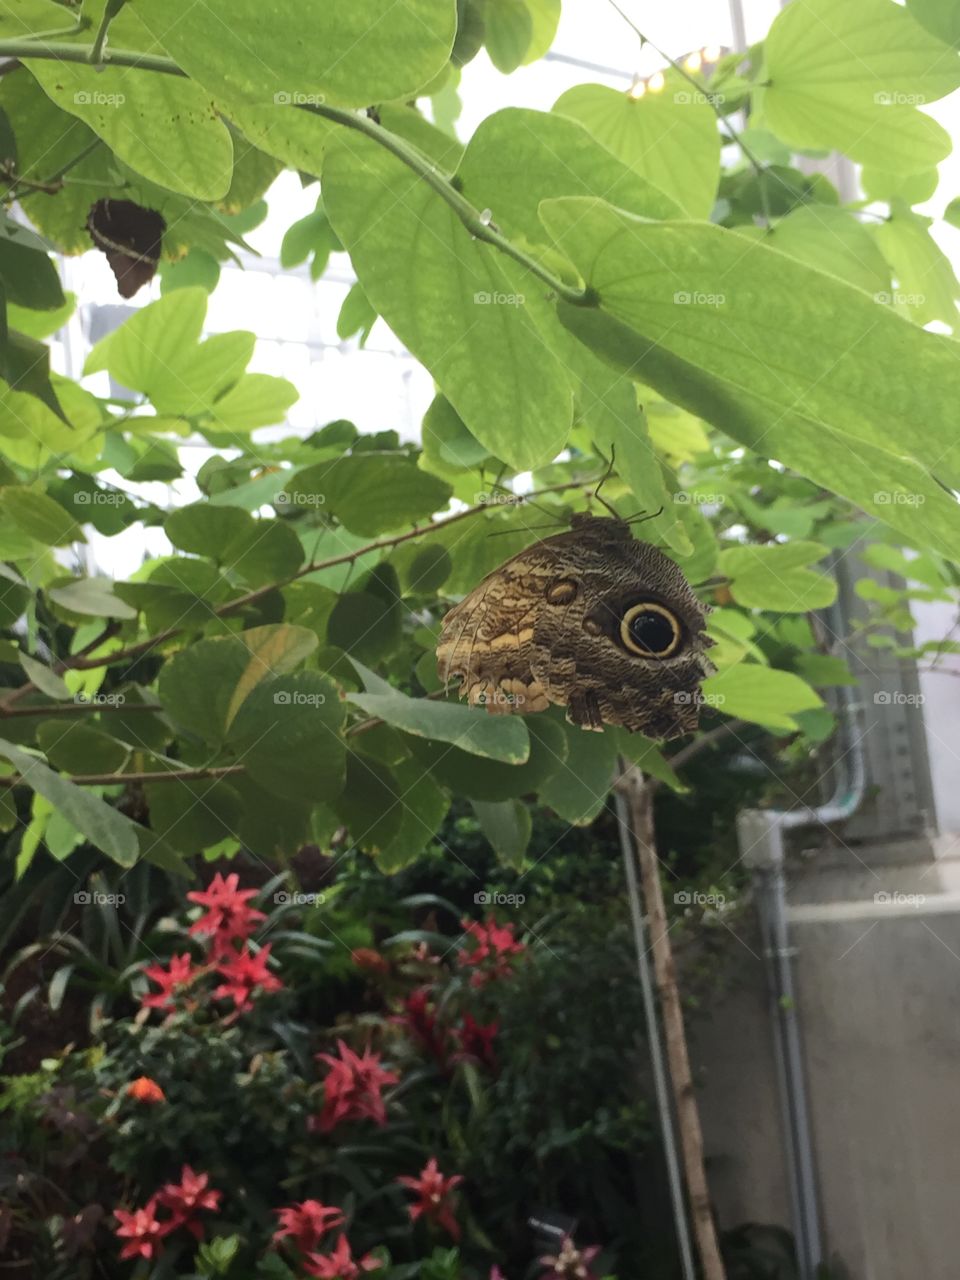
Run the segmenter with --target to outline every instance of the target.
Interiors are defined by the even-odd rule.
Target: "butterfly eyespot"
[[[681,628],[676,616],[664,606],[649,601],[631,607],[624,613],[620,625],[620,638],[627,651],[646,657],[665,658],[670,656],[678,649],[681,639]]]
[[[562,578],[552,582],[545,592],[545,598],[549,604],[562,605],[571,603],[577,596],[579,588],[576,581],[566,578]]]

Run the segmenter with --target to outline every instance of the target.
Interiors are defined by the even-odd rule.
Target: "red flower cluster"
[[[341,1231],[334,1249],[326,1255],[317,1251],[317,1246],[329,1230],[343,1225],[345,1220],[342,1210],[334,1206],[327,1206],[316,1200],[307,1200],[276,1210],[281,1226],[274,1234],[273,1239],[276,1244],[288,1236],[303,1256],[301,1265],[307,1274],[326,1280],[356,1280],[362,1271],[374,1270],[382,1264],[370,1254],[355,1260],[348,1238]]]
[[[224,980],[213,991],[214,999],[231,998],[238,1012],[251,1008],[254,994],[278,990],[283,985],[280,979],[267,968],[271,944],[264,945],[257,953],[251,953],[248,940],[255,927],[266,918],[263,912],[249,906],[248,900],[257,893],[254,889],[239,890],[237,873],[226,876],[217,873],[206,890],[188,892],[187,899],[205,907],[206,911],[190,928],[190,934],[210,937],[206,965],[194,967],[189,953],[173,957],[166,969],[160,965],[146,966],[145,975],[161,989],[142,998],[142,1007],[169,1010],[175,1007],[176,996],[199,976],[213,970]]]
[[[328,1054],[316,1054],[317,1061],[328,1063],[329,1069],[324,1084],[324,1105],[321,1113],[311,1126],[327,1133],[343,1121],[368,1118],[383,1127],[386,1123],[386,1110],[381,1091],[384,1086],[397,1083],[400,1078],[396,1073],[380,1068],[381,1056],[367,1048],[360,1057],[342,1040],[337,1041],[339,1057]]]
[[[364,1271],[368,1272],[381,1268],[381,1262],[370,1253],[359,1259],[355,1259],[347,1237],[341,1233],[334,1249],[330,1254],[325,1255],[315,1252],[308,1254],[303,1263],[304,1268],[308,1275],[325,1280],[356,1280]]]
[[[154,1104],[166,1101],[166,1097],[161,1087],[152,1078],[145,1076],[140,1076],[128,1085],[126,1091],[127,1095],[142,1103]]]
[[[440,1172],[436,1158],[432,1156],[417,1177],[401,1176],[395,1180],[418,1194],[418,1200],[409,1206],[408,1211],[412,1222],[422,1217],[446,1230],[455,1241],[459,1240],[461,1231],[454,1214],[454,1207],[451,1197],[452,1190],[464,1180],[459,1174],[447,1178]]]
[[[466,919],[461,921],[464,931],[473,938],[476,944],[471,950],[461,950],[458,954],[458,962],[465,967],[472,967],[471,986],[481,986],[493,979],[504,976],[510,972],[514,957],[526,950],[526,945],[515,940],[513,924],[498,926],[492,914],[483,923]]]
[[[281,1224],[273,1236],[274,1243],[289,1237],[300,1250],[306,1252],[314,1249],[328,1230],[342,1225],[345,1219],[342,1210],[334,1206],[327,1206],[316,1200],[306,1200],[275,1211]]]
[[[421,986],[402,1001],[402,1014],[394,1015],[391,1020],[405,1029],[413,1041],[434,1059],[442,1070],[447,1070],[452,1062],[471,1061],[495,1071],[497,1065],[492,1045],[499,1029],[499,1023],[480,1024],[469,1013],[465,1013],[460,1027],[443,1025],[430,1004],[430,988]]]
[[[130,1211],[117,1208],[114,1212],[118,1225],[115,1233],[118,1238],[126,1241],[120,1255],[121,1259],[141,1257],[149,1260],[162,1252],[162,1240],[180,1227],[185,1228],[199,1240],[203,1237],[202,1227],[195,1215],[202,1210],[217,1211],[222,1193],[209,1187],[209,1175],[197,1173],[185,1164],[182,1169],[180,1183],[167,1183],[141,1208]],[[156,1215],[161,1207],[169,1211],[170,1217],[161,1219]]]
[[[186,896],[189,900],[207,908],[206,912],[190,927],[190,934],[211,935],[211,954],[216,957],[229,947],[234,940],[244,942],[259,922],[266,918],[264,913],[249,906],[247,901],[256,895],[256,889],[240,890],[238,873],[232,873],[225,878],[218,872],[205,890],[189,892]]]

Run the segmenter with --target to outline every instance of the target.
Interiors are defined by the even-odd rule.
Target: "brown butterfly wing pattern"
[[[89,210],[86,226],[95,246],[104,253],[116,279],[119,293],[124,298],[132,298],[140,288],[152,279],[158,268],[166,222],[159,212],[145,208],[131,201],[105,198],[96,202]]]
[[[608,517],[574,516],[571,531],[547,539],[518,554],[490,575],[444,618],[437,654],[441,679],[459,678],[461,695],[495,713],[524,713],[542,710],[551,703],[567,706],[567,719],[585,728],[601,730],[605,722],[661,739],[674,738],[697,728],[700,681],[712,670],[704,652],[711,642],[704,632],[706,612],[677,565],[653,546],[634,539],[626,523]]]

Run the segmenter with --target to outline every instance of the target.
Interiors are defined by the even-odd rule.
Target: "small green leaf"
[[[526,726],[521,718],[510,716],[489,716],[486,712],[458,704],[411,698],[395,689],[354,658],[353,663],[364,682],[365,692],[348,694],[348,700],[368,713],[415,736],[456,745],[468,753],[520,765],[529,758],[529,740]]]
[[[132,620],[136,617],[136,609],[114,594],[112,580],[98,578],[74,579],[65,585],[47,587],[46,594],[50,599],[71,612],[98,617]]]
[[[0,510],[28,535],[47,545],[60,546],[76,541],[85,541],[82,530],[72,515],[57,502],[44,493],[18,486],[5,486],[0,491]]]
[[[75,785],[51,770],[41,761],[6,740],[0,739],[0,755],[9,760],[23,777],[24,783],[36,792],[93,844],[122,866],[133,866],[139,854],[138,826],[90,791]]]
[[[702,691],[705,699],[726,715],[747,720],[773,730],[791,731],[799,728],[793,714],[823,706],[822,701],[815,691],[797,675],[752,662],[744,661],[704,681]]]
[[[567,738],[567,754],[565,759],[539,789],[539,798],[561,818],[575,825],[589,825],[603,809],[617,769],[618,742],[614,733],[590,734],[575,726],[564,725]]]
[[[20,664],[30,681],[42,692],[59,701],[67,701],[73,698],[73,694],[61,677],[45,664],[38,661],[29,655],[21,651],[18,655]]]
[[[365,452],[342,457],[332,462],[321,463],[302,470],[284,487],[299,505],[316,505],[336,517],[351,532],[365,536],[373,536],[426,519],[447,506],[452,490],[446,482],[418,468],[414,460],[399,454]]]
[[[802,613],[827,606],[835,600],[837,592],[836,582],[832,577],[812,571],[807,566],[823,558],[829,550],[824,545],[811,542],[797,541],[782,545],[748,546],[728,548],[720,553],[718,569],[730,579],[730,589],[736,601],[743,606],[775,612]]]
[[[472,806],[482,830],[497,855],[499,861],[510,868],[521,869],[532,831],[532,818],[529,807],[520,799],[512,799],[495,802],[472,800]]]

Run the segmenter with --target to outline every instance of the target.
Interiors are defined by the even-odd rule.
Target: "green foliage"
[[[16,62],[0,80],[0,283],[6,324],[0,327],[0,673],[4,763],[3,876],[25,892],[64,865],[154,863],[184,875],[198,855],[295,859],[304,848],[371,855],[383,872],[402,876],[433,853],[452,805],[472,807],[480,839],[511,868],[529,867],[547,809],[571,831],[602,818],[620,756],[664,782],[660,807],[695,804],[683,762],[641,736],[581,734],[558,714],[491,717],[441,689],[433,654],[443,613],[496,566],[601,497],[624,516],[647,512],[637,535],[666,547],[710,606],[715,674],[704,686],[706,730],[740,719],[780,776],[812,766],[833,724],[821,693],[851,680],[847,651],[820,640],[804,617],[835,602],[834,560],[856,565],[865,615],[843,642],[855,652],[937,661],[908,641],[911,602],[952,599],[957,588],[959,454],[952,422],[960,388],[954,337],[921,327],[955,328],[958,282],[916,205],[930,200],[949,139],[921,108],[960,85],[954,5],[820,0],[783,9],[764,42],[707,70],[672,66],[627,90],[573,84],[549,110],[510,107],[489,115],[466,142],[454,136],[460,68],[483,48],[504,75],[547,51],[559,20],[559,0],[408,0],[279,8],[268,23],[252,0],[109,5],[92,0],[77,15],[43,0],[22,0],[0,24],[0,55]],[[250,370],[257,335],[241,330],[204,337],[209,296],[223,263],[266,214],[265,194],[282,168],[324,194],[283,237],[280,265],[319,277],[344,253],[357,276],[336,322],[341,339],[364,341],[380,317],[424,365],[438,388],[417,445],[336,420],[305,439],[260,431],[283,423],[298,393],[288,380]],[[89,249],[88,212],[101,200],[128,200],[163,216],[162,291],[88,352],[89,387],[121,384],[119,400],[51,373],[45,341],[71,314],[51,254]],[[114,583],[70,551],[122,539],[135,527],[163,529],[173,549]],[[807,168],[809,150],[836,147],[861,164],[868,209]],[[154,486],[181,480],[186,437],[213,451],[196,477],[203,499],[183,506]]]

